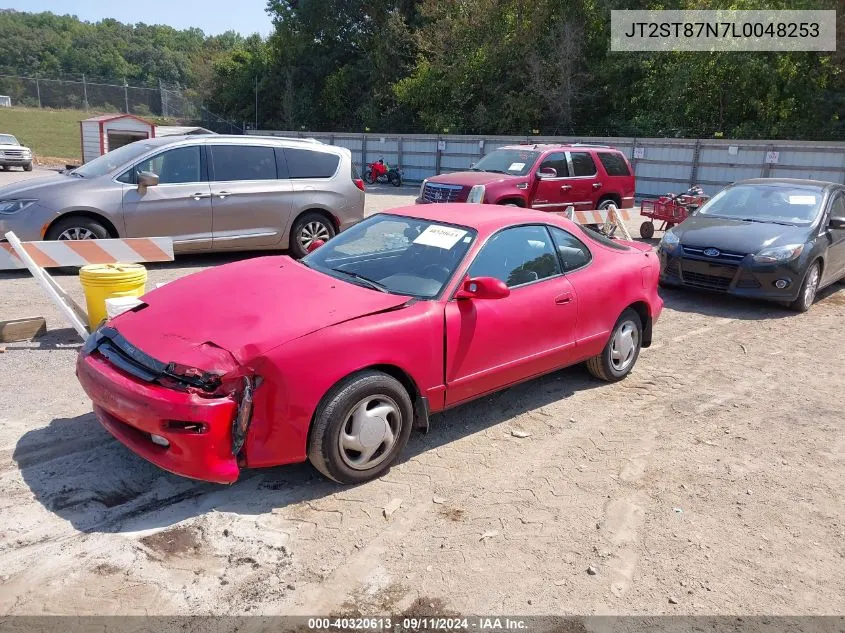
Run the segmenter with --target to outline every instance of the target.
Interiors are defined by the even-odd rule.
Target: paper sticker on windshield
[[[414,241],[415,244],[431,246],[443,249],[450,249],[463,237],[467,234],[466,230],[440,225],[430,225]]]
[[[789,195],[789,204],[800,205],[816,205],[816,200],[815,196],[809,195]]]
[[[520,171],[524,168],[525,164],[524,162],[513,162],[508,169],[508,171]]]

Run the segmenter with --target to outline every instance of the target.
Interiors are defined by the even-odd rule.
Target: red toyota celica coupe
[[[406,207],[371,216],[297,261],[285,256],[262,257],[212,268],[157,288],[143,297],[143,304],[108,321],[90,336],[78,357],[77,374],[103,426],[134,452],[172,473],[213,482],[234,483],[242,469],[309,461],[326,476],[341,483],[358,483],[381,475],[399,458],[413,427],[427,428],[429,415],[565,366],[583,362],[592,375],[609,382],[623,379],[632,369],[642,347],[648,347],[663,304],[657,293],[659,262],[647,245],[607,239],[555,215],[512,207],[444,204]]]

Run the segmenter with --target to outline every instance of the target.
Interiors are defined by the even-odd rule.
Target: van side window
[[[596,166],[590,154],[586,152],[570,152],[570,157],[573,165],[574,177],[584,177],[596,175],[597,171]]]
[[[152,172],[159,176],[159,184],[180,184],[201,182],[203,180],[201,167],[200,146],[187,146],[176,148],[162,152],[146,160],[136,164],[130,171],[122,174],[118,180],[122,182],[132,183],[136,182],[135,174],[142,172]]]
[[[275,180],[277,176],[275,155],[272,147],[239,145],[211,145],[207,146],[210,152],[213,169],[213,181],[240,181]]]
[[[598,157],[605,169],[608,176],[631,176],[630,171],[626,162],[620,153],[613,152],[597,152]]]
[[[341,158],[336,154],[297,148],[285,147],[284,151],[290,179],[311,178],[331,178],[337,170]]]

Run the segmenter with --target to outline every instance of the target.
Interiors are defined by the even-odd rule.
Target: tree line
[[[845,138],[845,16],[837,0],[411,0],[269,0],[267,11],[276,29],[269,38],[231,33],[207,37],[198,29],[179,31],[166,26],[125,25],[109,19],[92,25],[67,16],[0,11],[0,68],[4,72],[90,72],[147,81],[160,79],[185,85],[212,110],[241,122],[257,118],[259,127],[291,130],[430,133],[578,135],[822,139]],[[610,52],[610,11],[616,9],[657,9],[840,9],[837,22],[839,49],[836,53],[663,52],[659,53]]]

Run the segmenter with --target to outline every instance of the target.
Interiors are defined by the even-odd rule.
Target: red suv
[[[503,146],[486,155],[468,171],[457,172],[436,176],[423,181],[416,203],[465,202],[496,204],[508,204],[548,211],[562,211],[571,205],[577,210],[589,210],[603,208],[614,202],[620,209],[634,207],[635,178],[629,163],[623,153],[613,147],[581,144],[563,145],[534,145]]]

